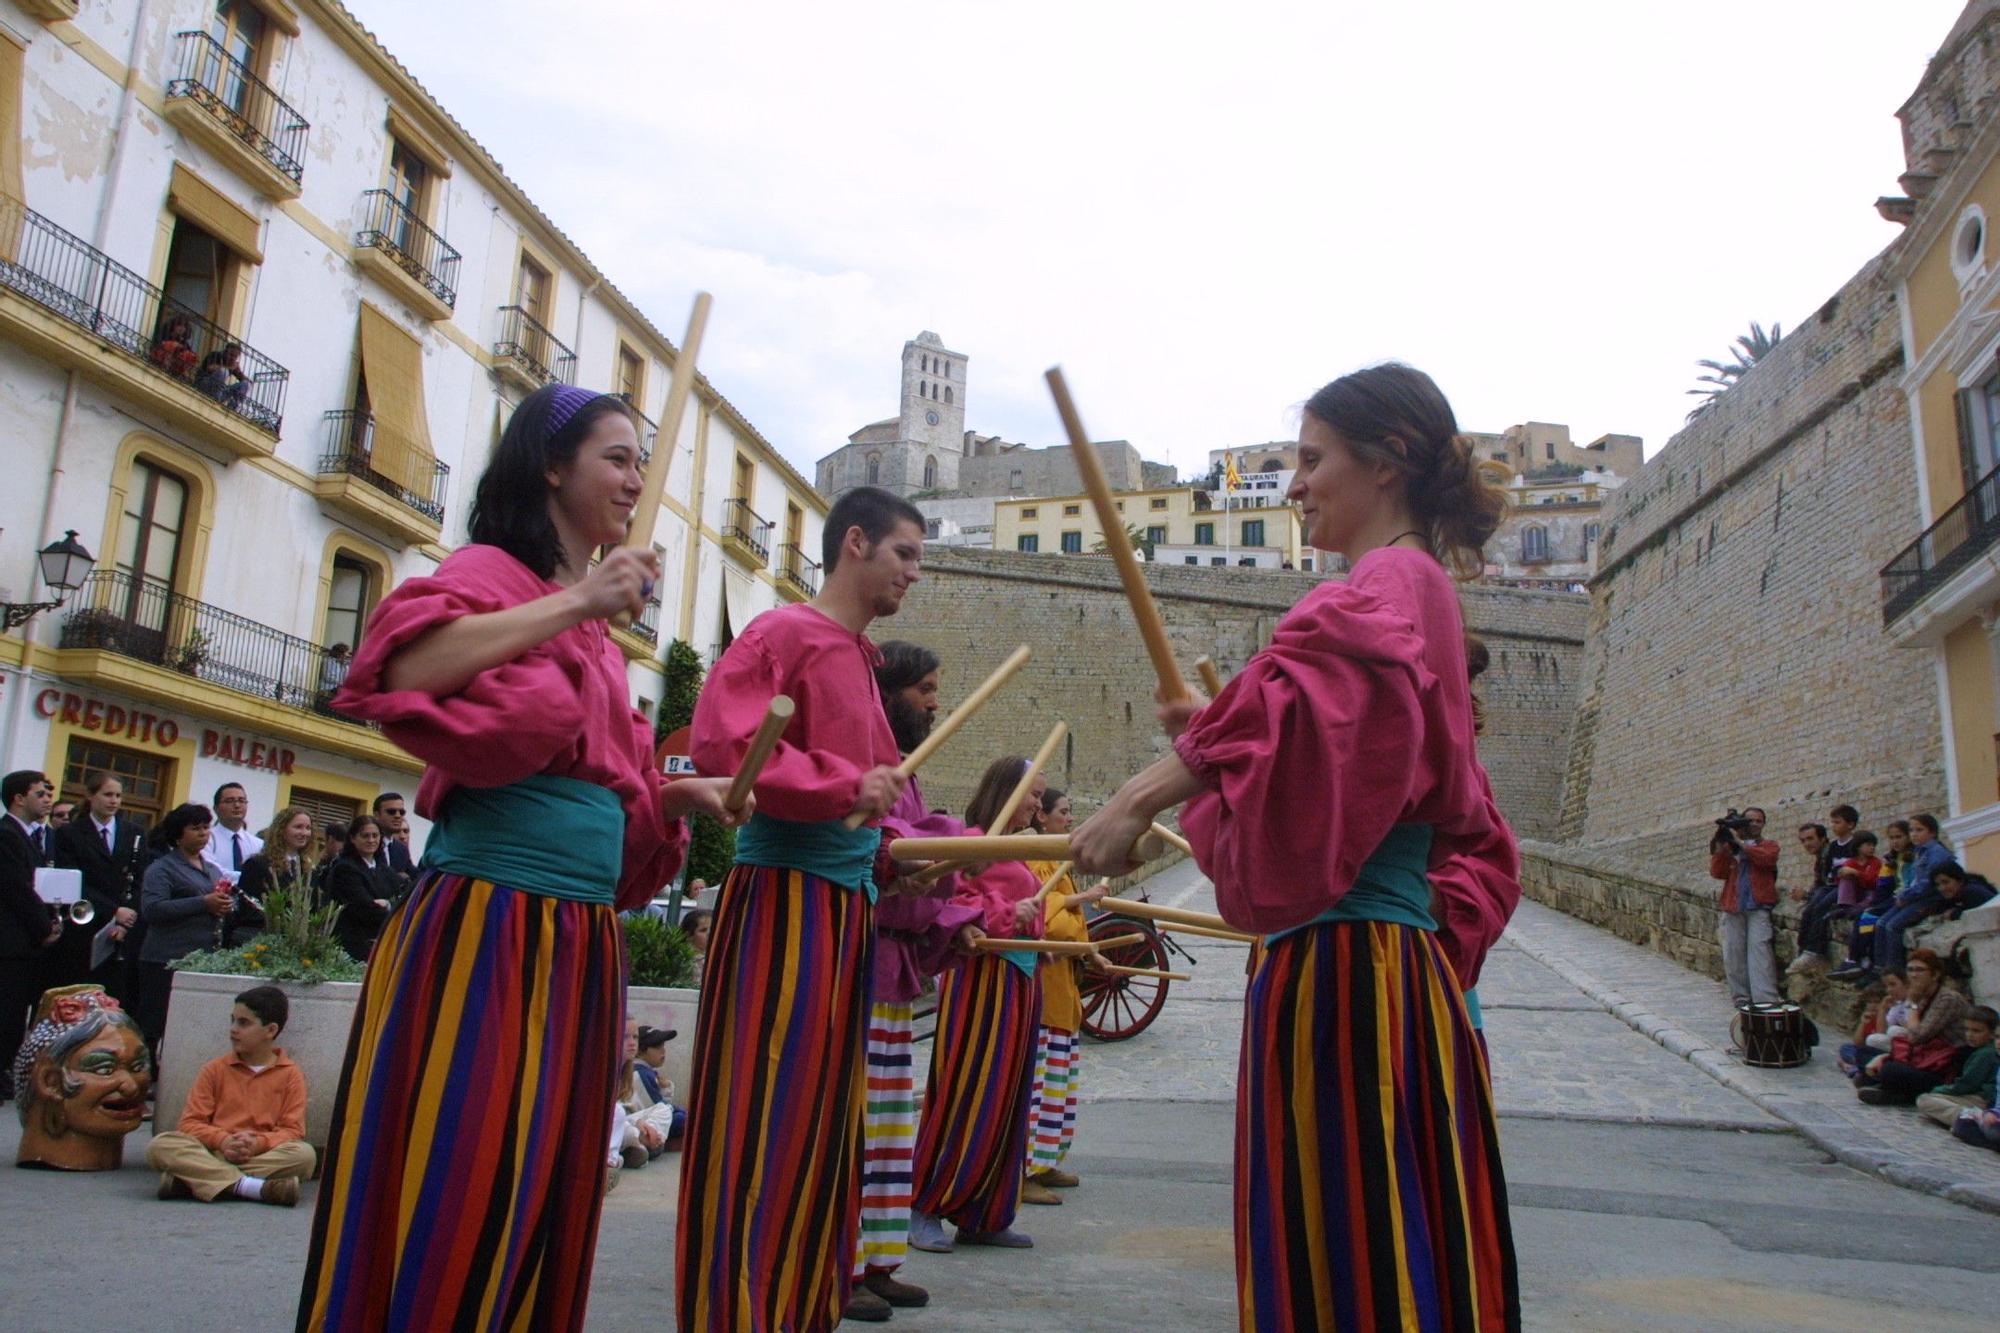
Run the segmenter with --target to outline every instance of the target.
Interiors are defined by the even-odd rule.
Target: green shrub
[[[273,889],[263,897],[265,924],[262,933],[239,947],[193,952],[169,964],[174,970],[237,975],[310,984],[329,981],[359,981],[365,973],[365,965],[349,957],[333,930],[341,908],[336,904],[315,904],[310,889],[302,886],[292,889]]]
[[[696,984],[697,970],[692,942],[681,930],[651,915],[642,914],[621,919],[629,968],[629,984],[642,986],[686,988]]]

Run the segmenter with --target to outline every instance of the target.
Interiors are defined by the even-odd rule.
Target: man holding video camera
[[[1733,808],[1716,822],[1716,832],[1710,843],[1710,874],[1723,883],[1717,901],[1726,981],[1736,1004],[1775,1005],[1782,1003],[1773,944],[1772,914],[1779,897],[1776,876],[1779,845],[1763,837],[1765,811],[1752,806],[1740,813]]]

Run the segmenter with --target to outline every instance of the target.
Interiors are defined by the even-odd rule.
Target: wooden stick
[[[1107,897],[1099,902],[1104,911],[1148,920],[1186,924],[1238,933],[1219,915],[1115,897]]]
[[[1194,853],[1191,844],[1180,834],[1155,821],[1151,826],[1152,832],[1189,857],[1193,857]]]
[[[1212,699],[1222,691],[1223,683],[1216,665],[1211,657],[1205,655],[1197,659],[1195,666],[1204,688]]]
[[[889,843],[890,855],[900,862],[952,860],[973,863],[988,863],[1010,860],[1061,860],[1070,858],[1070,839],[1068,834],[1017,834],[1005,835],[899,838]],[[1149,831],[1135,841],[1131,854],[1135,861],[1141,863],[1155,859],[1164,852],[1166,844]]]
[[[662,502],[665,487],[686,406],[693,387],[698,352],[713,299],[708,292],[696,292],[687,330],[675,359],[665,409],[632,523],[622,545],[643,550],[650,548]],[[634,616],[622,611],[611,620],[615,628],[629,628]]]
[[[1032,654],[1028,645],[1017,646],[1012,654],[943,721],[935,726],[929,736],[898,765],[898,770],[907,780],[958,729],[967,721],[1030,660]],[[867,820],[860,815],[849,815],[845,821],[848,828],[857,828]]]
[[[988,831],[989,837],[993,831],[1008,828],[1021,803],[1028,795],[1037,774],[1052,756],[1055,748],[1067,733],[1067,723],[1059,720],[1041,747],[1031,759],[1007,800],[993,818],[993,829]],[[953,863],[928,867],[914,876],[919,884],[930,884],[959,868]]]
[[[1042,884],[1032,900],[1036,902],[1044,902],[1057,883],[1061,881],[1068,873],[1071,868],[1072,863],[1068,861],[1059,863]]]
[[[1167,633],[1115,503],[1106,476],[1084,428],[1059,366],[1046,371],[1046,378],[1070,441],[1077,467],[1102,528],[1105,544],[1117,567],[1140,632],[1156,672],[1164,699],[1182,702],[1190,697],[1167,637]]]
[[[1156,928],[1164,932],[1199,936],[1232,942],[1252,944],[1256,943],[1262,938],[1228,930],[1218,930],[1172,922],[1159,922]]]
[[[1153,978],[1177,981],[1191,981],[1190,974],[1146,968],[1130,967],[1102,962],[1100,966],[1103,971],[1118,975]]]
[[[1043,940],[1023,940],[986,936],[972,943],[972,951],[987,953],[1005,951],[1021,951],[1073,957],[1083,957],[1091,954],[1097,946],[1087,942]]]
[[[785,728],[795,713],[795,703],[789,696],[779,695],[773,698],[726,795],[724,807],[732,813],[739,811],[748,799],[757,778]]]

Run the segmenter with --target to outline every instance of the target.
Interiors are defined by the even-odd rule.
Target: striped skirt
[[[550,898],[459,875],[431,871],[387,923],[371,954],[336,1097],[298,1315],[299,1330],[461,1329],[576,1330],[583,1325],[606,1173],[605,1162],[623,1021],[622,941],[612,907]]]
[[[861,1133],[866,1083],[864,1048],[873,942],[872,908],[866,896],[800,871],[737,864],[721,888],[707,956],[691,1064],[676,1238],[676,1293],[679,1328],[690,1333],[826,1329],[838,1322],[845,1306],[859,1234]]]
[[[917,1120],[913,1074],[912,1004],[877,1001],[872,1006],[867,1042],[867,1094],[864,1121],[860,1239],[853,1273],[859,1278],[867,1267],[891,1272],[907,1259],[912,1181],[912,1166]]]
[[[933,1053],[916,1147],[913,1211],[947,1219],[972,1232],[998,1231],[1010,1226],[1018,1209],[1026,1153],[1028,1102],[1032,1079],[1032,1060],[1041,998],[1039,983],[1002,957],[988,954],[955,960],[940,976]]]
[[[1060,1167],[1074,1138],[1079,1086],[1081,1044],[1078,1032],[1039,1026],[1034,1080],[1030,1102],[1032,1117],[1029,1166],[1030,1174]]]
[[[1235,1178],[1235,1233],[1241,1324],[1244,1330],[1418,1330],[1438,1333],[1519,1328],[1520,1316],[1516,1269],[1487,1068],[1455,979],[1431,932],[1386,922],[1320,924],[1282,938],[1264,950],[1248,990],[1239,1082]]]

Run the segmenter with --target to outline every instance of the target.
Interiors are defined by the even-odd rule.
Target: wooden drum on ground
[[[1740,1058],[1746,1065],[1763,1068],[1788,1068],[1808,1063],[1818,1038],[1817,1030],[1798,1005],[1791,1004],[1769,1005],[1744,1004],[1739,1006],[1730,1030]]]

